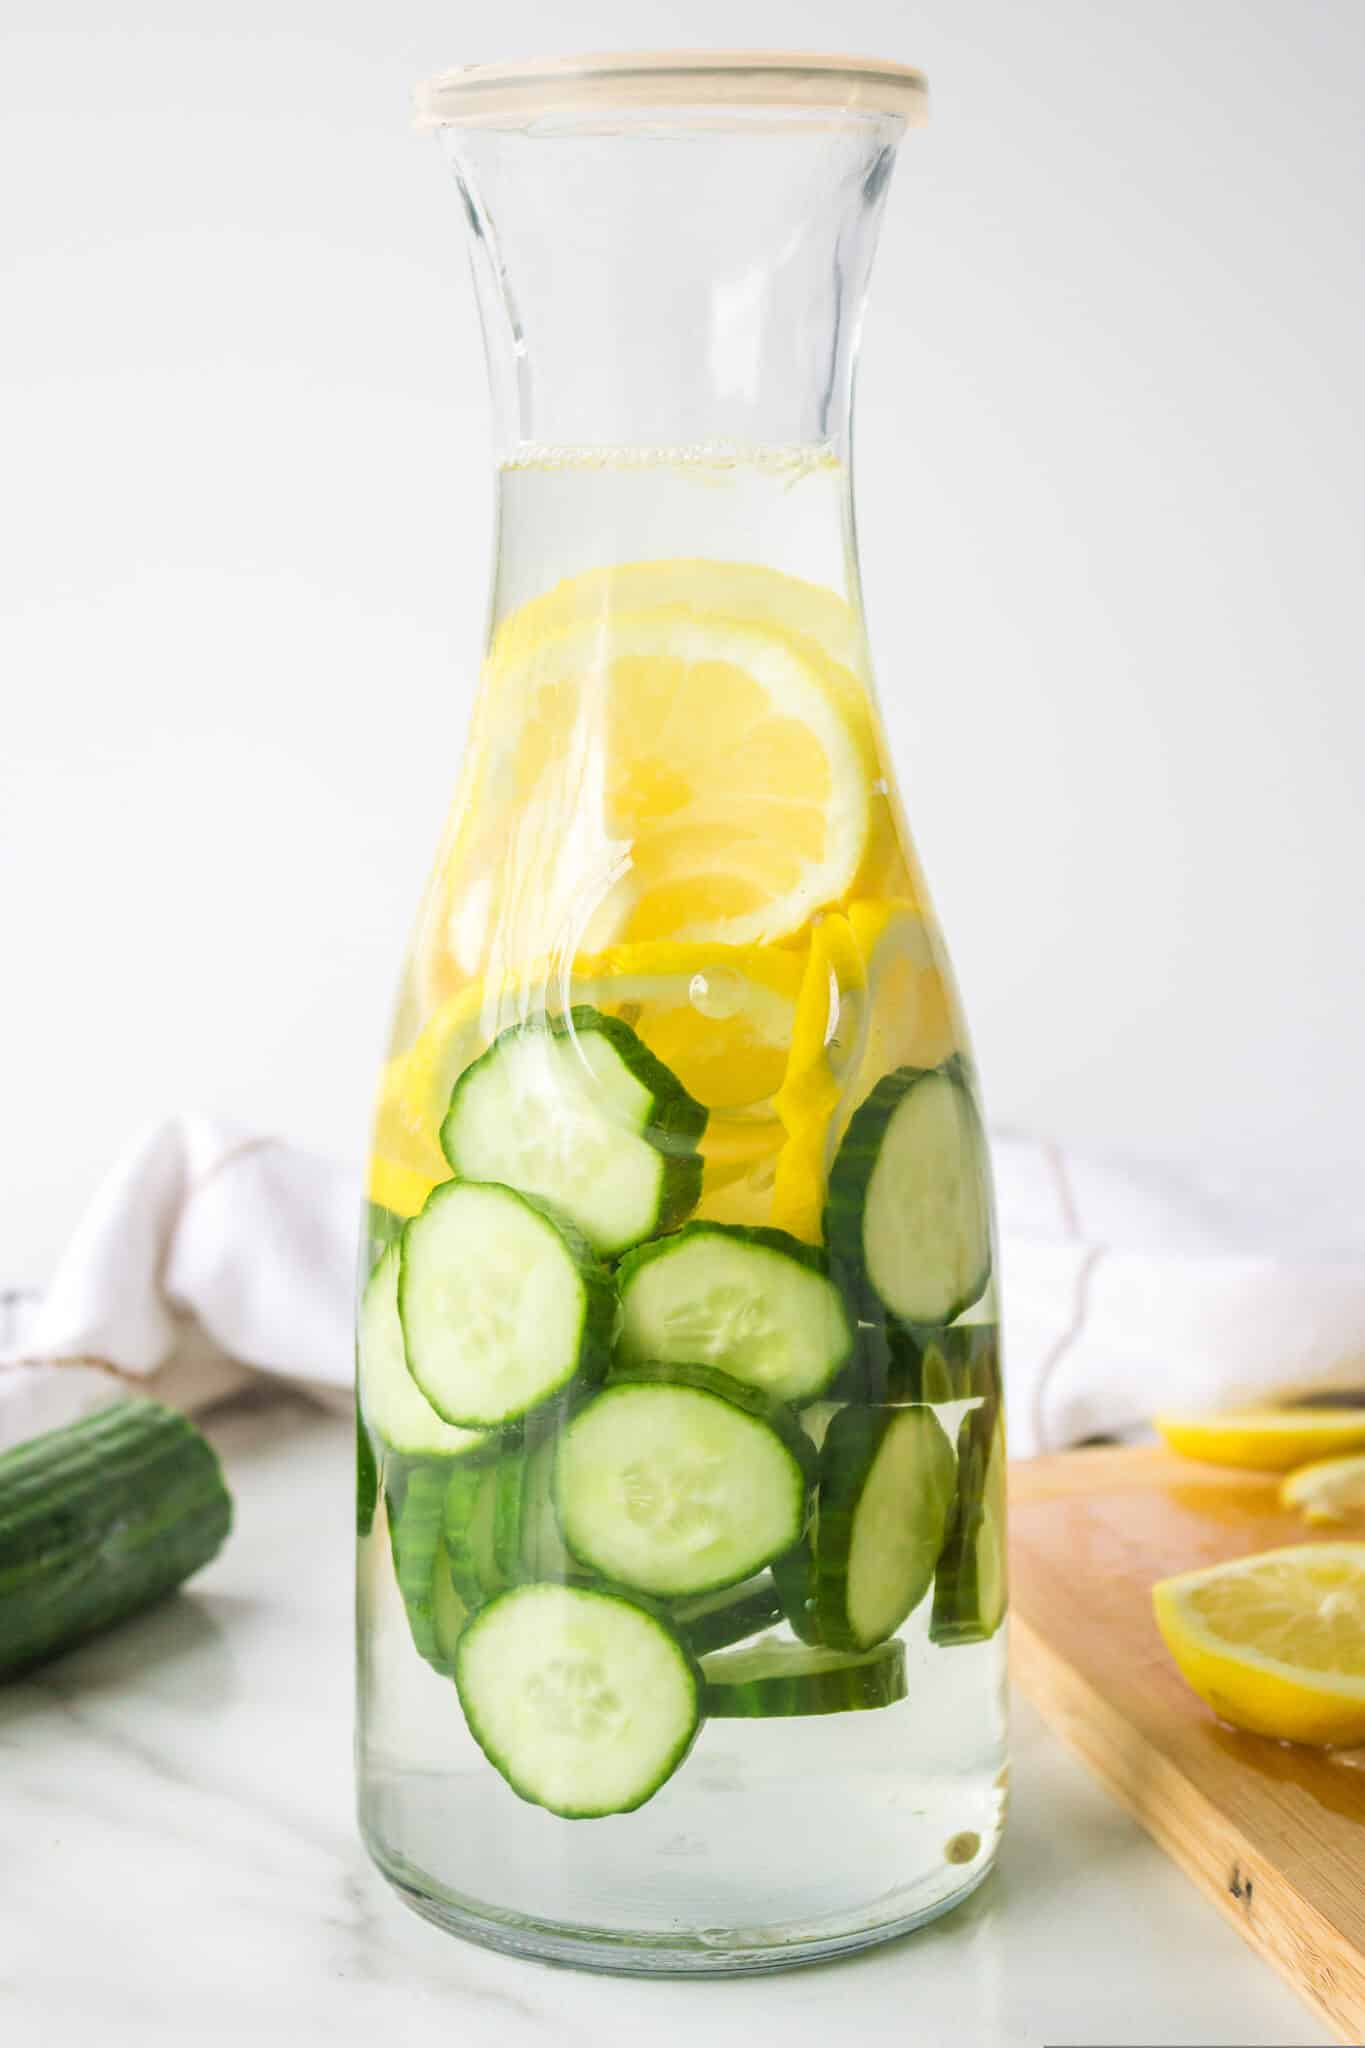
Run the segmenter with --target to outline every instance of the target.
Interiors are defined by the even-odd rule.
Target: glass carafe
[[[464,765],[409,953],[377,1106],[359,1313],[359,1775],[362,1828],[378,1866],[419,1912],[491,1946],[608,1969],[715,1973],[772,1967],[858,1947],[915,1927],[968,1894],[992,1866],[1004,1811],[1004,1449],[990,1181],[971,1054],[951,973],[904,819],[876,707],[861,607],[849,477],[850,393],[867,276],[898,141],[923,108],[923,80],[901,67],[839,59],[685,54],[452,72],[422,95],[461,192],[487,346],[497,447],[496,549],[487,647]]]

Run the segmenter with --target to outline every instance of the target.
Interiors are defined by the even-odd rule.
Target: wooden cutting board
[[[1158,1449],[1090,1449],[1017,1463],[1010,1472],[1011,1658],[1014,1679],[1058,1733],[1085,1759],[1156,1840],[1344,2040],[1365,2042],[1365,1751],[1326,1753],[1291,1747],[1223,1727],[1184,1685],[1151,1617],[1150,1587],[1161,1576],[1266,1548],[1312,1539],[1312,1530],[1276,1505],[1277,1479],[1195,1464]]]

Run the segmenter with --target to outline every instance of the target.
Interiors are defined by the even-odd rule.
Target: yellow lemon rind
[[[1360,1675],[1322,1673],[1284,1663],[1246,1644],[1230,1645],[1212,1632],[1189,1604],[1186,1595],[1199,1582],[1254,1566],[1267,1558],[1320,1557],[1324,1550],[1346,1552],[1365,1580],[1365,1545],[1303,1545],[1165,1579],[1154,1586],[1152,1598],[1156,1624],[1183,1678],[1219,1718],[1241,1728],[1276,1739],[1318,1746],[1347,1746],[1365,1741],[1365,1658]]]
[[[1153,1425],[1171,1450],[1191,1459],[1249,1470],[1279,1472],[1349,1450],[1365,1448],[1365,1409],[1279,1409],[1267,1407],[1202,1415],[1161,1414],[1153,1417]]]

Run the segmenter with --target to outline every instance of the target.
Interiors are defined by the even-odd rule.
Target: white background
[[[522,0],[3,1],[0,17],[0,647],[4,988],[0,1042],[0,1278],[40,1279],[100,1172],[141,1124],[178,1105],[216,1109],[345,1155],[359,1150],[398,955],[454,775],[482,625],[490,506],[483,371],[456,199],[436,150],[408,132],[410,87],[446,64],[620,45],[780,44],[871,52],[924,65],[934,86],[933,125],[906,143],[873,286],[860,386],[859,499],[873,639],[910,810],[960,968],[995,1119],[1090,1145],[1265,1177],[1327,1170],[1358,1151],[1364,1126],[1361,632],[1365,6],[1358,0]]]

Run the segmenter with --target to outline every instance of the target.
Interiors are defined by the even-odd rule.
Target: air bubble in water
[[[714,1021],[721,1021],[736,1015],[743,1005],[745,993],[744,978],[735,970],[724,966],[693,974],[689,984],[689,997],[692,1007],[702,1016]]]

